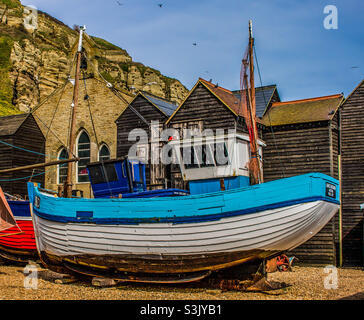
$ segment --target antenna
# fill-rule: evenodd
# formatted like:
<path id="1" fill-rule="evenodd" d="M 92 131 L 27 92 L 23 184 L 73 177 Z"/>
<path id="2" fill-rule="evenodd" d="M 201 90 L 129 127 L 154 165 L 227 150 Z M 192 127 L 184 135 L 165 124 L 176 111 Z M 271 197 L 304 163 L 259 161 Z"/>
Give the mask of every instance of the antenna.
<path id="1" fill-rule="evenodd" d="M 253 38 L 252 24 L 252 20 L 249 20 L 249 37 L 252 38 Z"/>
<path id="2" fill-rule="evenodd" d="M 80 32 L 79 39 L 78 48 L 78 52 L 81 52 L 82 50 L 82 45 L 83 33 L 86 29 L 86 28 L 85 24 L 84 26 L 80 26 Z"/>

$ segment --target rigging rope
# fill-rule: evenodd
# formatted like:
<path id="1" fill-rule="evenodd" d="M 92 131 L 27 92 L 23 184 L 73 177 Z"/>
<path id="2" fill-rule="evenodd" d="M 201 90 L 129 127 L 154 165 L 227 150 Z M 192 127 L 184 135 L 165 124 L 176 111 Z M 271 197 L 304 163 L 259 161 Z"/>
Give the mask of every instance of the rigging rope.
<path id="1" fill-rule="evenodd" d="M 88 108 L 92 125 L 92 126 L 94 133 L 97 146 L 99 149 L 99 143 L 96 130 L 95 125 L 92 114 L 91 109 L 89 98 L 89 96 L 87 90 L 86 79 L 84 71 L 83 74 L 83 78 L 85 94 L 84 99 L 86 101 Z M 101 158 L 101 162 L 105 175 L 106 180 L 110 194 L 110 196 L 113 196 L 108 177 L 107 172 L 105 167 L 103 158 Z"/>
<path id="2" fill-rule="evenodd" d="M 33 108 L 28 108 L 30 109 L 29 113 L 32 114 L 36 111 L 42 106 L 52 97 L 55 95 L 67 85 L 67 83 L 69 80 L 67 79 L 64 83 L 57 87 L 56 87 L 54 91 L 42 101 L 37 105 Z"/>
<path id="3" fill-rule="evenodd" d="M 62 145 L 64 146 L 65 145 L 64 142 L 62 142 L 58 136 L 50 129 L 50 126 L 49 128 L 50 132 L 52 133 L 61 144 Z M 35 114 L 33 115 L 44 125 L 48 128 L 44 122 Z M 74 154 L 75 153 L 71 152 L 74 157 L 77 158 Z"/>
<path id="4" fill-rule="evenodd" d="M 285 167 L 283 162 L 281 158 L 281 155 L 278 149 L 275 135 L 271 122 L 271 120 L 269 112 L 268 113 L 268 118 L 273 139 L 276 151 L 278 152 L 279 159 L 281 164 L 281 168 L 282 178 L 285 178 Z M 263 87 L 261 74 L 257 57 L 256 48 L 254 43 L 253 47 L 257 68 L 258 73 L 261 87 Z M 265 94 L 263 88 L 262 89 L 263 97 L 265 105 L 266 106 L 267 106 L 267 102 L 265 96 Z"/>
<path id="5" fill-rule="evenodd" d="M 29 108 L 29 112 L 28 113 L 34 116 L 47 128 L 47 132 L 45 138 L 46 140 L 48 137 L 50 131 L 63 146 L 65 145 L 57 135 L 51 130 L 51 126 L 53 122 L 65 89 L 70 79 L 71 72 L 73 68 L 74 64 L 76 60 L 76 55 L 74 58 L 70 66 L 68 74 L 69 74 L 68 78 L 60 85 L 53 90 L 53 92 L 37 105 L 33 108 Z M 38 109 L 42 106 L 54 96 L 59 93 L 62 92 L 56 106 L 55 110 L 52 116 L 50 125 L 48 127 L 43 120 L 38 117 L 35 113 Z M 43 156 L 51 158 L 57 158 L 47 154 L 31 150 L 13 145 L 1 140 L 0 139 L 0 143 L 7 145 L 11 147 L 19 149 L 23 151 L 33 153 L 38 155 L 37 162 L 39 161 L 40 156 Z M 16 181 L 21 180 L 30 179 L 29 182 L 35 176 L 39 176 L 44 174 L 47 172 L 57 169 L 58 168 L 52 168 L 43 172 L 35 174 L 35 169 L 33 169 L 32 174 L 29 176 L 19 178 L 9 179 L 4 179 L 0 180 L 1 182 L 8 181 Z M 68 164 L 60 164 L 59 167 L 63 166 Z M 71 151 L 72 155 L 75 157 L 74 153 Z"/>
<path id="6" fill-rule="evenodd" d="M 70 67 L 68 74 L 69 75 L 67 79 L 64 82 L 64 83 L 54 89 L 55 90 L 42 101 L 37 105 L 33 108 L 30 108 L 30 113 L 32 114 L 42 106 L 43 106 L 45 102 L 46 102 L 55 95 L 61 90 L 64 89 L 68 82 L 69 81 L 71 72 L 76 58 L 74 56 L 74 59 L 71 64 Z"/>
<path id="7" fill-rule="evenodd" d="M 47 156 L 51 158 L 53 157 L 50 155 L 45 154 L 40 152 L 38 152 L 24 148 L 20 147 L 14 145 L 1 140 L 0 139 L 0 143 L 23 151 L 32 153 L 36 154 L 40 156 Z M 28 112 L 31 114 L 42 105 L 47 101 L 43 101 L 42 103 L 38 105 L 36 109 L 32 109 L 31 112 Z M 33 116 L 37 117 L 42 123 L 42 124 L 48 128 L 45 124 L 38 116 L 34 114 Z M 51 132 L 55 135 L 52 131 Z M 61 87 L 64 88 L 64 86 Z M 60 89 L 59 87 L 58 89 Z M 50 128 L 49 129 L 50 131 Z"/>
<path id="8" fill-rule="evenodd" d="M 132 107 L 129 103 L 121 94 L 116 88 L 103 77 L 99 71 L 92 62 L 93 61 L 89 60 L 87 56 L 86 57 L 87 61 L 92 65 L 97 72 L 100 77 L 104 82 L 105 83 L 107 88 L 117 97 L 129 106 L 129 107 L 149 128 L 153 128 L 150 124 L 136 109 Z"/>
<path id="9" fill-rule="evenodd" d="M 33 153 L 41 156 L 47 156 L 51 157 L 52 156 L 42 153 L 38 152 L 24 148 L 13 145 L 2 140 L 0 140 L 0 143 L 11 147 L 14 148 L 27 152 Z"/>
<path id="10" fill-rule="evenodd" d="M 74 64 L 76 60 L 76 56 L 75 56 L 70 66 L 68 74 L 69 75 L 62 85 L 58 86 L 54 91 L 41 102 L 36 106 L 32 109 L 31 108 L 29 113 L 36 117 L 47 129 L 46 138 L 45 136 L 46 140 L 50 131 L 55 137 L 63 146 L 65 145 L 53 130 L 51 130 L 51 126 L 54 120 L 55 116 L 57 110 L 64 92 L 64 90 L 70 79 L 71 72 L 73 68 Z M 51 120 L 51 122 L 49 126 L 46 125 L 43 120 L 42 120 L 34 113 L 42 106 L 51 98 L 60 92 L 61 91 L 62 91 L 56 107 L 56 109 Z M 72 154 L 74 156 L 73 151 Z M 48 157 L 52 158 L 51 156 Z"/>
<path id="11" fill-rule="evenodd" d="M 59 98 L 55 109 L 51 119 L 51 121 L 47 130 L 45 137 L 45 141 L 47 142 L 48 135 L 50 131 L 50 127 L 51 127 L 55 117 L 57 111 L 62 97 L 64 92 L 65 87 L 64 85 Z M 40 158 L 40 156 L 39 155 L 36 162 L 37 164 Z M 30 182 L 32 179 L 33 175 L 32 175 L 29 180 Z M 36 173 L 35 172 L 35 169 L 34 168 L 32 174 Z M 56 156 L 55 158 L 57 158 Z"/>
<path id="12" fill-rule="evenodd" d="M 18 178 L 6 179 L 0 179 L 0 182 L 10 182 L 14 181 L 25 180 L 36 176 L 40 176 L 46 173 L 47 172 L 58 169 L 56 168 L 52 168 L 48 170 L 43 171 L 45 172 L 37 173 L 38 174 L 31 173 L 33 174 L 25 177 Z M 63 166 L 67 164 L 61 164 L 58 166 Z"/>
<path id="13" fill-rule="evenodd" d="M 159 136 L 159 129 L 158 129 L 154 127 L 127 101 L 115 87 L 105 79 L 89 58 L 85 55 L 87 62 L 88 62 L 92 65 L 93 69 L 95 69 L 100 77 L 106 85 L 106 86 L 113 94 L 127 105 L 131 110 L 133 112 L 147 125 L 148 129 L 156 133 L 156 136 Z M 98 81 L 101 81 L 96 78 L 94 78 Z"/>

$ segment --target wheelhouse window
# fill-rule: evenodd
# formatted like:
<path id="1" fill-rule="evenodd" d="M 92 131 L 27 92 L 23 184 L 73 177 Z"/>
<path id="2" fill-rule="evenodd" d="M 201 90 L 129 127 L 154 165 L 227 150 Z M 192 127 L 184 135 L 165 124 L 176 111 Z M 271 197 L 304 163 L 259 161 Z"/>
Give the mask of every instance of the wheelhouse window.
<path id="1" fill-rule="evenodd" d="M 204 145 L 196 146 L 195 145 L 195 150 L 196 150 L 200 167 L 212 167 L 215 165 L 212 147 L 214 147 L 210 144 L 202 144 Z"/>
<path id="2" fill-rule="evenodd" d="M 103 161 L 111 159 L 110 158 L 110 151 L 108 147 L 106 146 L 108 145 L 103 144 L 100 149 L 99 152 L 99 161 Z"/>
<path id="3" fill-rule="evenodd" d="M 114 163 L 102 163 L 104 164 L 90 165 L 88 168 L 90 173 L 91 183 L 96 184 L 114 182 L 118 180 L 118 176 L 115 167 Z"/>
<path id="4" fill-rule="evenodd" d="M 62 164 L 59 164 L 58 167 L 58 184 L 63 184 L 66 180 L 67 176 L 67 172 L 68 164 L 66 163 Z M 61 149 L 58 156 L 58 160 L 63 160 L 68 159 L 68 153 L 66 149 L 66 148 Z"/>
<path id="5" fill-rule="evenodd" d="M 230 164 L 229 163 L 228 151 L 225 143 L 223 142 L 221 143 L 216 143 L 215 148 L 215 153 L 214 153 L 216 165 L 218 166 L 222 166 Z"/>
<path id="6" fill-rule="evenodd" d="M 181 153 L 182 161 L 186 169 L 200 168 L 229 165 L 229 157 L 227 148 L 225 142 L 215 144 L 209 143 L 198 145 L 183 147 L 179 148 Z"/>
<path id="7" fill-rule="evenodd" d="M 77 163 L 77 181 L 80 182 L 88 182 L 89 180 L 87 169 L 87 165 L 90 161 L 90 140 L 88 134 L 84 131 L 82 131 L 78 138 L 77 149 L 78 158 L 80 159 Z"/>
<path id="8" fill-rule="evenodd" d="M 190 147 L 183 147 L 180 149 L 183 160 L 184 166 L 185 164 L 186 169 L 198 168 L 199 167 L 198 164 L 196 153 L 193 146 L 188 146 Z"/>

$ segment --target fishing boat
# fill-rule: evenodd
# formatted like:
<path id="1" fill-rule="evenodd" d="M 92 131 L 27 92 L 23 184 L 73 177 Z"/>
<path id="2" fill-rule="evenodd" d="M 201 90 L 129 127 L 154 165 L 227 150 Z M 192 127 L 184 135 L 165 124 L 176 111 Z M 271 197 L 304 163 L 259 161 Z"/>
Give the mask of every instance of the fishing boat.
<path id="1" fill-rule="evenodd" d="M 119 279 L 154 281 L 185 281 L 206 276 L 212 271 L 234 266 L 253 259 L 265 259 L 300 245 L 317 233 L 333 216 L 339 208 L 338 189 L 338 181 L 328 176 L 317 173 L 312 173 L 247 187 L 205 194 L 173 197 L 130 199 L 91 199 L 59 198 L 41 191 L 38 187 L 31 183 L 28 184 L 38 250 L 41 258 L 48 268 L 60 271 L 72 271 L 96 275 L 103 274 Z"/>
<path id="2" fill-rule="evenodd" d="M 30 205 L 29 201 L 21 199 L 5 194 L 6 198 L 2 200 L 7 202 L 10 208 L 17 225 L 15 225 L 0 232 L 0 257 L 7 260 L 25 263 L 30 260 L 34 261 L 38 259 L 38 255 L 35 240 L 33 224 L 30 212 Z"/>
<path id="3" fill-rule="evenodd" d="M 229 136 L 220 136 L 190 140 L 178 141 L 171 139 L 170 144 L 174 148 L 183 177 L 190 182 L 190 194 L 171 193 L 156 197 L 143 195 L 146 191 L 140 189 L 144 174 L 137 178 L 128 165 L 122 169 L 123 163 L 103 163 L 88 167 L 91 178 L 95 182 L 94 193 L 101 195 L 91 199 L 72 197 L 72 166 L 69 164 L 66 184 L 62 196 L 50 193 L 34 183 L 28 183 L 28 192 L 37 248 L 42 263 L 49 269 L 64 273 L 79 273 L 94 276 L 102 276 L 129 281 L 170 283 L 196 281 L 217 272 L 244 265 L 251 261 L 264 261 L 300 245 L 315 235 L 332 218 L 339 208 L 339 184 L 336 179 L 318 172 L 266 182 L 262 179 L 261 153 L 264 142 L 258 138 L 255 121 L 252 58 L 252 34 L 250 25 L 248 58 L 244 57 L 241 87 L 241 97 L 248 133 L 234 133 Z M 73 118 L 77 107 L 77 72 L 82 52 L 82 31 L 81 27 L 77 59 L 73 107 Z M 127 196 L 120 191 L 116 176 L 124 176 L 126 191 L 133 186 L 141 196 Z M 186 155 L 196 153 L 198 149 L 203 153 L 191 162 L 186 161 Z M 226 163 L 219 163 L 216 158 L 219 150 L 226 159 Z M 70 150 L 73 150 L 74 132 L 70 131 Z M 246 70 L 250 68 L 250 89 L 246 75 Z M 139 166 L 135 172 L 143 172 L 143 166 Z M 242 160 L 248 163 L 245 169 L 241 164 Z M 105 195 L 110 190 L 110 196 Z"/>
<path id="4" fill-rule="evenodd" d="M 34 261 L 38 260 L 38 255 L 34 233 L 34 229 L 30 209 L 30 201 L 18 195 L 12 195 L 1 191 L 2 196 L 0 197 L 0 201 L 3 206 L 10 208 L 12 215 L 16 222 L 16 224 L 6 229 L 0 231 L 0 258 L 13 262 L 27 263 L 31 260 Z M 46 163 L 42 163 L 0 170 L 0 174 L 30 169 L 50 166 L 70 162 L 69 158 L 63 160 L 51 161 Z"/>
<path id="5" fill-rule="evenodd" d="M 124 198 L 145 198 L 187 195 L 189 192 L 185 190 L 174 189 L 148 190 L 145 177 L 145 165 L 137 160 L 130 161 L 129 159 L 116 159 L 101 162 L 97 162 L 88 164 L 88 173 L 95 198 L 107 198 L 121 196 Z M 4 193 L 4 197 L 0 199 L 1 202 L 6 202 L 10 208 L 16 224 L 4 230 L 0 231 L 0 257 L 8 261 L 26 263 L 30 260 L 34 261 L 38 260 L 38 255 L 34 233 L 34 229 L 30 209 L 30 202 L 20 197 Z M 108 180 L 103 179 L 106 175 L 99 172 L 105 168 L 109 174 Z M 123 175 L 122 170 L 129 170 L 129 175 Z M 113 177 L 121 177 L 116 179 Z"/>
<path id="6" fill-rule="evenodd" d="M 29 201 L 21 201 L 4 193 L 0 186 L 0 258 L 18 262 L 25 262 L 29 260 L 33 260 L 38 256 L 35 242 L 33 226 L 31 216 L 30 214 Z M 16 216 L 12 213 L 15 211 L 18 212 Z"/>

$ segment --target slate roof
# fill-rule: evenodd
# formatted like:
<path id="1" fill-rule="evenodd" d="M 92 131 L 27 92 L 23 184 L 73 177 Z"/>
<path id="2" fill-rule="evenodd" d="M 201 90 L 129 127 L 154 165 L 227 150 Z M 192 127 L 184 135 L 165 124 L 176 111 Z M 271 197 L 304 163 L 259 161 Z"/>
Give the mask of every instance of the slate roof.
<path id="1" fill-rule="evenodd" d="M 171 102 L 156 96 L 152 95 L 149 93 L 142 91 L 141 90 L 141 94 L 148 100 L 153 104 L 168 117 L 170 117 L 177 108 L 179 106 Z"/>
<path id="2" fill-rule="evenodd" d="M 276 90 L 276 85 L 271 85 L 267 86 L 257 87 L 255 89 L 256 109 L 256 116 L 262 118 L 271 100 L 275 90 Z M 232 92 L 237 96 L 240 98 L 240 90 L 237 90 Z"/>
<path id="3" fill-rule="evenodd" d="M 0 136 L 4 136 L 11 135 L 15 134 L 18 129 L 29 115 L 28 113 L 22 113 L 24 114 L 12 115 L 8 116 L 0 117 Z"/>
<path id="4" fill-rule="evenodd" d="M 243 115 L 241 110 L 240 103 L 240 90 L 230 91 L 224 88 L 217 86 L 212 83 L 200 78 L 200 81 L 209 86 L 212 91 L 228 104 L 231 109 L 235 111 L 235 113 L 242 116 Z M 256 116 L 260 118 L 262 117 L 271 100 L 275 90 L 276 90 L 276 85 L 268 85 L 270 86 L 257 87 L 255 88 L 256 104 Z"/>
<path id="5" fill-rule="evenodd" d="M 270 126 L 274 126 L 292 124 L 331 120 L 340 106 L 343 100 L 343 95 L 339 94 L 333 95 L 300 100 L 273 103 L 271 108 L 267 112 L 262 119 L 263 124 Z"/>

